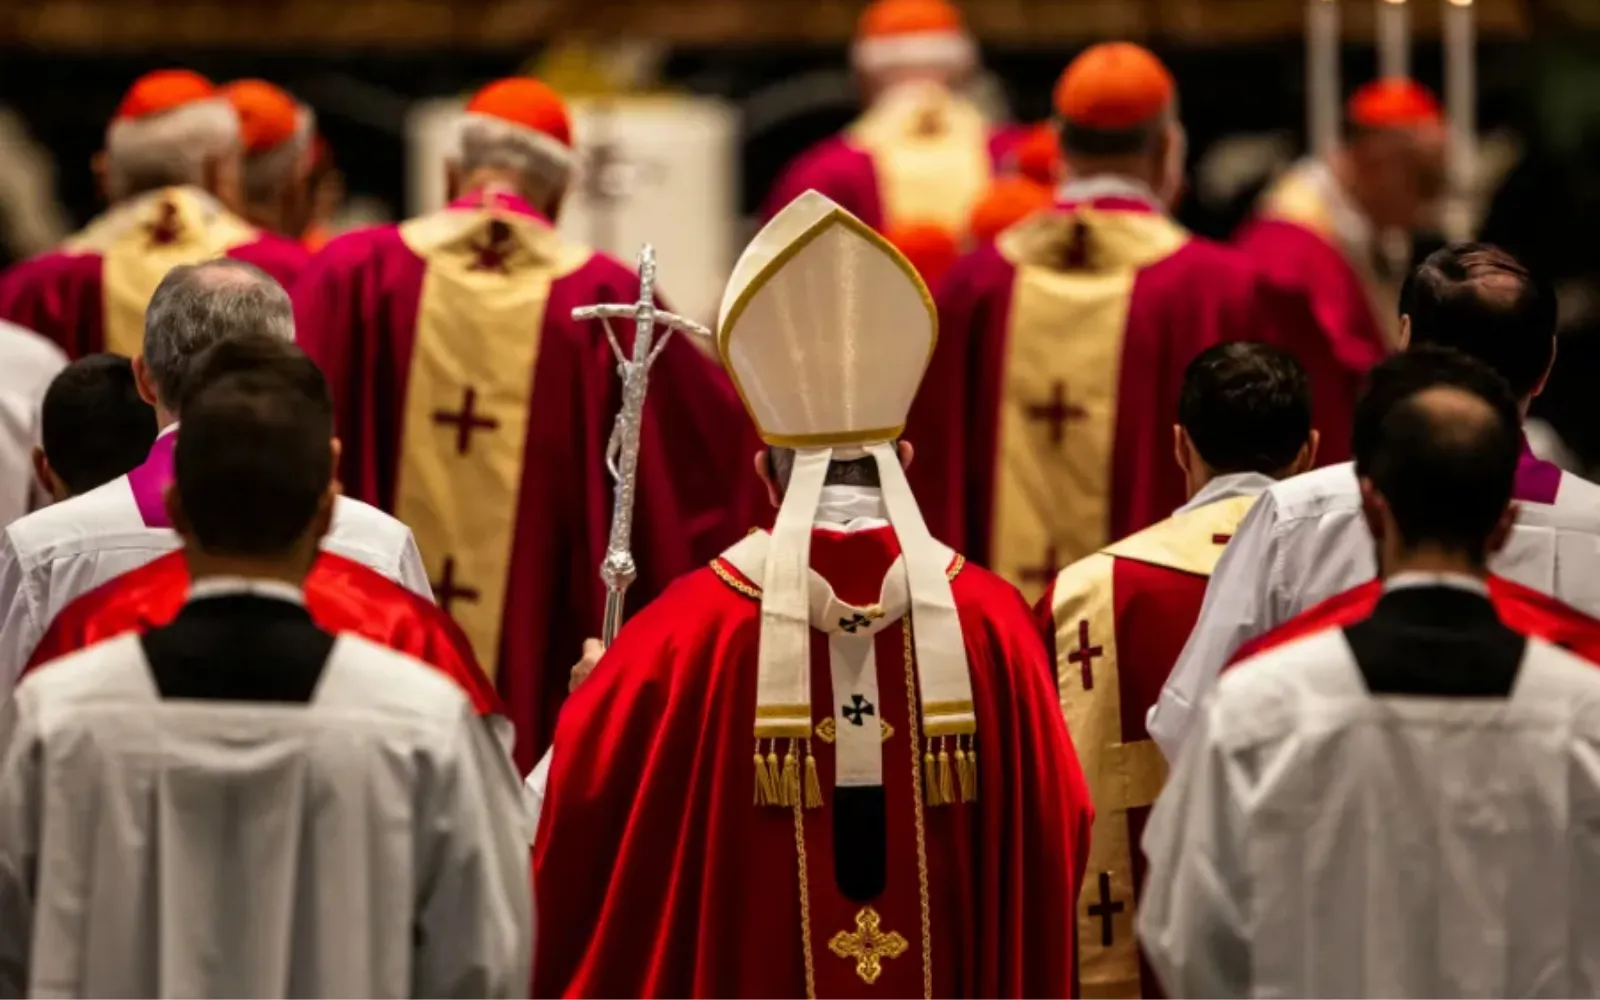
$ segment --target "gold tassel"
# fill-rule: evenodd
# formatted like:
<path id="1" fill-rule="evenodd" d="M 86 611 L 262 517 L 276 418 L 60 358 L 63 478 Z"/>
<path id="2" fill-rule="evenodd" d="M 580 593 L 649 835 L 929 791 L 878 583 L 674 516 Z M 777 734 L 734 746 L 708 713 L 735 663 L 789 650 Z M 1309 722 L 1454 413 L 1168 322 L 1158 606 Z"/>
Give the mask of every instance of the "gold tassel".
<path id="1" fill-rule="evenodd" d="M 791 807 L 801 804 L 800 768 L 795 746 L 795 741 L 790 739 L 783 763 L 781 798 L 782 806 Z"/>
<path id="2" fill-rule="evenodd" d="M 969 784 L 969 778 L 967 766 L 967 757 L 965 749 L 965 736 L 958 736 L 954 756 L 955 775 L 960 801 L 965 802 L 970 801 L 968 792 Z"/>
<path id="3" fill-rule="evenodd" d="M 976 764 L 975 737 L 963 736 L 960 739 L 962 743 L 967 744 L 965 754 L 958 746 L 958 776 L 960 780 L 962 801 L 970 803 L 977 800 L 978 792 L 978 774 Z"/>
<path id="4" fill-rule="evenodd" d="M 776 753 L 776 739 L 769 742 L 768 752 L 765 759 L 765 767 L 771 792 L 770 804 L 777 806 L 785 805 L 782 795 L 781 771 L 778 757 Z"/>
<path id="5" fill-rule="evenodd" d="M 761 752 L 760 740 L 757 740 L 754 757 L 755 775 L 755 802 L 757 806 L 775 805 L 775 792 L 767 766 L 766 760 Z"/>
<path id="6" fill-rule="evenodd" d="M 950 754 L 946 748 L 945 741 L 942 736 L 939 742 L 938 765 L 940 794 L 943 804 L 953 804 L 956 800 L 952 777 Z"/>
<path id="7" fill-rule="evenodd" d="M 935 771 L 935 758 L 932 750 L 933 744 L 931 739 L 925 742 L 925 750 L 923 762 L 923 773 L 925 785 L 925 798 L 928 806 L 936 806 L 944 804 L 940 801 L 938 783 Z"/>
<path id="8" fill-rule="evenodd" d="M 805 808 L 812 809 L 820 808 L 822 804 L 822 797 L 816 762 L 811 750 L 810 740 L 808 738 L 805 742 Z"/>

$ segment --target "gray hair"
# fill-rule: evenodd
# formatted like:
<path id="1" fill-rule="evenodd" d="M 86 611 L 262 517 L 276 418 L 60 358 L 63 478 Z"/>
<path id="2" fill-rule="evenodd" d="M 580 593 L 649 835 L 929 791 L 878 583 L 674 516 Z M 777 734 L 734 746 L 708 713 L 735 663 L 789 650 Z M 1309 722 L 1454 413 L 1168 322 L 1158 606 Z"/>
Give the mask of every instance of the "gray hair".
<path id="1" fill-rule="evenodd" d="M 458 169 L 465 175 L 483 169 L 503 170 L 516 177 L 523 193 L 540 200 L 553 196 L 564 188 L 572 174 L 571 166 L 554 158 L 541 142 L 517 127 L 482 116 L 468 115 L 458 127 L 456 157 Z"/>
<path id="2" fill-rule="evenodd" d="M 256 266 L 226 257 L 191 265 L 181 265 L 170 270 L 156 290 L 146 310 L 142 356 L 153 380 L 158 398 L 169 410 L 184 398 L 196 359 L 212 345 L 245 334 L 265 334 L 293 343 L 294 321 L 290 297 L 280 284 Z"/>
<path id="3" fill-rule="evenodd" d="M 239 148 L 239 123 L 237 113 L 225 100 L 215 99 L 199 102 L 145 119 L 114 122 L 108 130 L 106 146 L 106 184 L 108 194 L 114 202 L 162 187 L 204 183 L 206 161 Z"/>

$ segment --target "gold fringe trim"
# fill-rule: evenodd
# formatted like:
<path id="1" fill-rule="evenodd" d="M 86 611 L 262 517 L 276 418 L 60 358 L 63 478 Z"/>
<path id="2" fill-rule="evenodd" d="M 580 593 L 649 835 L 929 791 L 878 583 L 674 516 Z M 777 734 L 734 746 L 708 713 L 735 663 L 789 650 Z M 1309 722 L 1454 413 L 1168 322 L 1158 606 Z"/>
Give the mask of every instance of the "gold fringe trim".
<path id="1" fill-rule="evenodd" d="M 777 805 L 777 794 L 768 767 L 766 758 L 761 751 L 761 741 L 757 739 L 754 756 L 755 786 L 755 805 L 760 806 Z"/>
<path id="2" fill-rule="evenodd" d="M 928 806 L 939 806 L 944 804 L 941 798 L 936 772 L 936 759 L 933 750 L 933 743 L 930 741 L 925 744 L 925 750 L 923 756 L 923 772 L 922 776 L 925 784 L 925 798 Z"/>
<path id="3" fill-rule="evenodd" d="M 920 911 L 920 925 L 924 1000 L 933 1000 L 933 971 L 931 907 L 923 795 L 923 784 L 927 770 L 920 769 L 918 748 L 922 741 L 919 722 L 918 699 L 915 670 L 913 627 L 912 617 L 909 613 L 902 621 L 904 668 L 908 710 L 908 745 L 911 767 L 911 786 L 913 798 Z"/>
<path id="4" fill-rule="evenodd" d="M 808 809 L 815 809 L 822 807 L 822 796 L 816 762 L 811 750 L 810 740 L 805 740 L 805 794 L 804 807 Z"/>
<path id="5" fill-rule="evenodd" d="M 957 749 L 955 755 L 957 780 L 959 785 L 960 799 L 963 803 L 970 803 L 977 800 L 978 792 L 978 783 L 975 746 L 975 737 L 965 735 L 958 738 Z"/>
<path id="6" fill-rule="evenodd" d="M 781 780 L 781 804 L 785 806 L 793 806 L 801 804 L 800 767 L 793 740 L 790 740 L 783 760 Z"/>
<path id="7" fill-rule="evenodd" d="M 951 765 L 951 758 L 945 744 L 944 738 L 939 738 L 938 769 L 939 791 L 944 804 L 952 804 L 956 802 Z"/>

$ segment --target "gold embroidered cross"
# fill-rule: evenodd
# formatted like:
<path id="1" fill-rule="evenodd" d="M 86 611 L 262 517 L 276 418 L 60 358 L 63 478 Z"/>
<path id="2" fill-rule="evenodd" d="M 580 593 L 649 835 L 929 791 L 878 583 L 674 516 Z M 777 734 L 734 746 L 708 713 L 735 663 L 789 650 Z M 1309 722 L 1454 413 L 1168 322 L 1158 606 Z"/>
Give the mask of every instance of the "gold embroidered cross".
<path id="1" fill-rule="evenodd" d="M 858 913 L 855 920 L 856 933 L 838 932 L 829 941 L 829 949 L 842 958 L 855 958 L 857 975 L 869 986 L 881 976 L 883 959 L 899 957 L 908 949 L 906 938 L 896 932 L 882 933 L 880 929 L 880 917 L 874 908 L 867 906 Z"/>

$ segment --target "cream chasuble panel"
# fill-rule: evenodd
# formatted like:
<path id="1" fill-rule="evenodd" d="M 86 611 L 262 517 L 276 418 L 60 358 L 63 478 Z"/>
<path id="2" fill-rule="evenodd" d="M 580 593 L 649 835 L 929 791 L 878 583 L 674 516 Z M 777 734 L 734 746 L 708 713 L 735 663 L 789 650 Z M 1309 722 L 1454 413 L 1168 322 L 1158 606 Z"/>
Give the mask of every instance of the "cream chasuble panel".
<path id="1" fill-rule="evenodd" d="M 1400 331 L 1399 317 L 1395 308 L 1401 289 L 1400 283 L 1383 281 L 1373 264 L 1372 255 L 1378 248 L 1370 242 L 1356 247 L 1339 230 L 1333 209 L 1316 179 L 1302 168 L 1286 174 L 1262 195 L 1260 213 L 1262 217 L 1296 224 L 1318 235 L 1338 251 L 1350 265 L 1366 293 L 1370 307 L 1391 348 L 1398 348 Z"/>
<path id="2" fill-rule="evenodd" d="M 1221 500 L 1165 520 L 1064 569 L 1056 579 L 1052 615 L 1056 631 L 1056 672 L 1062 709 L 1096 806 L 1088 873 L 1078 910 L 1081 987 L 1085 998 L 1138 997 L 1141 992 L 1139 954 L 1134 935 L 1133 845 L 1127 814 L 1130 809 L 1152 805 L 1166 778 L 1166 762 L 1152 739 L 1124 742 L 1113 570 L 1119 557 L 1209 578 L 1225 546 L 1256 499 L 1249 495 Z"/>
<path id="3" fill-rule="evenodd" d="M 430 575 L 437 600 L 465 631 L 478 661 L 495 678 L 533 386 L 551 283 L 585 263 L 589 252 L 564 245 L 552 230 L 520 214 L 490 210 L 447 210 L 403 224 L 400 236 L 427 262 L 409 371 L 394 514 L 411 527 Z"/>
<path id="4" fill-rule="evenodd" d="M 1028 220 L 1003 234 L 999 249 L 1015 266 L 998 426 L 990 559 L 992 568 L 1018 587 L 1030 602 L 1036 601 L 1059 569 L 1098 550 L 1106 541 L 1112 458 L 1122 352 L 1133 288 L 1139 269 L 1173 254 L 1188 240 L 1188 233 L 1169 219 L 1153 213 L 1081 209 L 1072 213 L 1051 213 Z"/>
<path id="5" fill-rule="evenodd" d="M 195 188 L 174 187 L 142 195 L 115 207 L 62 246 L 67 253 L 99 253 L 102 258 L 103 327 L 106 351 L 129 357 L 141 354 L 145 311 L 158 285 L 172 268 L 213 259 L 260 237 L 258 231 L 222 208 L 213 198 Z"/>
<path id="6" fill-rule="evenodd" d="M 1053 617 L 1056 629 L 1057 677 L 1062 710 L 1089 787 L 1095 811 L 1087 874 L 1077 908 L 1081 992 L 1084 997 L 1137 997 L 1140 993 L 1139 953 L 1134 932 L 1133 846 L 1127 816 L 1128 809 L 1152 805 L 1165 779 L 1165 762 L 1152 740 L 1123 743 L 1113 587 L 1115 558 L 1098 553 L 1067 568 L 1056 581 Z"/>
<path id="7" fill-rule="evenodd" d="M 877 178 L 886 232 L 894 227 L 927 223 L 957 235 L 966 232 L 972 209 L 990 187 L 993 172 L 989 148 L 990 128 L 980 112 L 970 103 L 941 91 L 915 95 L 903 100 L 891 100 L 864 115 L 849 131 L 850 141 L 871 156 Z"/>

